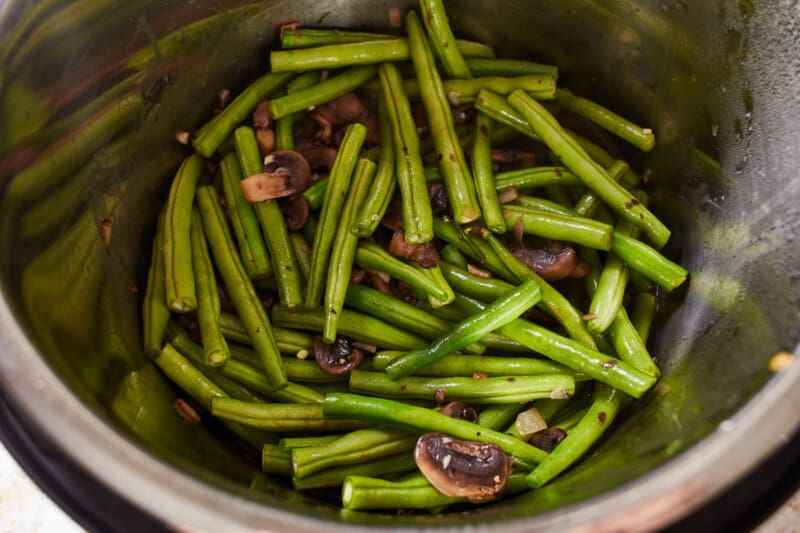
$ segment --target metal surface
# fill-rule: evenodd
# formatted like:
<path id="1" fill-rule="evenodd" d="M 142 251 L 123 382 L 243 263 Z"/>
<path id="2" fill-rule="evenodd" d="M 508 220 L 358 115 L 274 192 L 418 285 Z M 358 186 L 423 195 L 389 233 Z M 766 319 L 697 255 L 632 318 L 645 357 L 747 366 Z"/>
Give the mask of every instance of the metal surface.
<path id="1" fill-rule="evenodd" d="M 636 404 L 614 434 L 578 467 L 544 488 L 471 513 L 434 516 L 396 516 L 349 513 L 276 486 L 258 494 L 246 486 L 255 469 L 234 458 L 230 443 L 202 429 L 186 430 L 171 410 L 171 393 L 140 354 L 138 306 L 154 217 L 182 151 L 173 140 L 174 131 L 195 128 L 207 118 L 218 90 L 236 80 L 235 89 L 260 72 L 279 23 L 295 18 L 312 25 L 386 28 L 386 9 L 413 2 L 279 1 L 248 6 L 235 2 L 180 2 L 141 0 L 128 3 L 50 0 L 33 5 L 22 2 L 4 3 L 0 46 L 1 108 L 5 120 L 0 135 L 2 186 L 7 187 L 0 217 L 3 299 L 0 305 L 0 383 L 6 396 L 83 468 L 119 494 L 174 527 L 211 530 L 350 531 L 354 528 L 485 527 L 508 531 L 549 530 L 632 531 L 654 529 L 687 514 L 755 468 L 795 432 L 800 420 L 800 364 L 772 376 L 766 365 L 776 351 L 794 349 L 800 336 L 800 248 L 793 242 L 800 232 L 800 119 L 785 111 L 800 105 L 800 10 L 788 0 L 766 9 L 744 1 L 682 2 L 464 0 L 448 4 L 456 33 L 493 44 L 501 54 L 559 63 L 563 84 L 608 104 L 657 131 L 659 150 L 636 163 L 653 169 L 653 208 L 675 228 L 668 251 L 692 272 L 684 306 L 673 310 L 668 299 L 653 350 L 665 374 L 655 389 Z M 103 107 L 91 108 L 97 98 L 144 93 L 145 99 L 128 122 L 88 146 L 68 163 L 48 168 L 38 190 L 22 172 L 35 156 Z M 197 39 L 192 31 L 179 31 L 146 60 L 130 62 L 136 51 L 186 24 L 212 16 Z M 142 386 L 154 401 L 130 406 L 127 394 Z M 99 227 L 113 228 L 107 244 L 100 239 Z"/>

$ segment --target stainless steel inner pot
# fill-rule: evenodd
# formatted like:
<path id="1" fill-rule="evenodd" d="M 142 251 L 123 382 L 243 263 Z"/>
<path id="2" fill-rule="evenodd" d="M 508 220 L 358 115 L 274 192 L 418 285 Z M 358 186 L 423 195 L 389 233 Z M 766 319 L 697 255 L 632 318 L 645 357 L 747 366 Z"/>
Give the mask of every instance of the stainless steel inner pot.
<path id="1" fill-rule="evenodd" d="M 456 34 L 495 45 L 500 55 L 558 63 L 562 83 L 654 128 L 659 148 L 637 163 L 653 169 L 653 207 L 675 230 L 667 250 L 693 273 L 683 306 L 672 309 L 668 299 L 652 350 L 665 374 L 657 386 L 633 408 L 610 437 L 579 466 L 546 487 L 469 513 L 416 516 L 344 513 L 337 506 L 261 482 L 261 491 L 247 490 L 257 470 L 244 460 L 230 460 L 231 449 L 208 428 L 183 425 L 172 410 L 173 391 L 141 354 L 139 308 L 155 215 L 184 149 L 173 140 L 176 130 L 191 130 L 209 117 L 217 92 L 224 87 L 240 88 L 267 67 L 267 52 L 276 40 L 276 27 L 289 20 L 335 27 L 388 29 L 387 9 L 414 5 L 402 0 L 263 1 L 254 5 L 232 0 L 41 1 L 0 1 L 0 177 L 5 194 L 0 218 L 0 253 L 3 299 L 0 303 L 0 383 L 3 395 L 88 473 L 131 502 L 179 530 L 351 531 L 355 528 L 486 528 L 507 531 L 554 530 L 631 531 L 657 528 L 687 514 L 756 467 L 794 434 L 800 421 L 800 364 L 773 375 L 766 365 L 777 351 L 797 352 L 800 312 L 800 168 L 800 9 L 795 1 L 691 0 L 450 1 L 446 3 Z M 90 139 L 92 126 L 103 132 L 87 145 L 30 177 L 37 155 L 73 132 L 83 121 L 131 94 L 144 94 L 144 104 L 124 106 L 76 134 Z M 128 401 L 141 391 L 142 402 Z"/>

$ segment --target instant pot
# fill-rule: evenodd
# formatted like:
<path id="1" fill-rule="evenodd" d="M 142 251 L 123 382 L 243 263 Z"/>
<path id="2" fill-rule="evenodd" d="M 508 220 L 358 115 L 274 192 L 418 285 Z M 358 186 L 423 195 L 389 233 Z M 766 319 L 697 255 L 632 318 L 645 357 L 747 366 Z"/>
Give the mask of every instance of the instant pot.
<path id="1" fill-rule="evenodd" d="M 390 31 L 388 12 L 417 5 L 403 0 L 262 1 L 254 4 L 232 0 L 80 0 L 0 1 L 0 280 L 0 388 L 3 440 L 50 495 L 92 529 L 102 530 L 279 531 L 352 531 L 360 529 L 477 529 L 511 531 L 635 531 L 656 529 L 703 515 L 702 506 L 733 497 L 711 514 L 711 530 L 746 509 L 766 507 L 758 497 L 785 479 L 796 482 L 797 430 L 800 425 L 800 366 L 797 362 L 800 331 L 800 149 L 800 5 L 794 0 L 640 0 L 459 0 L 445 3 L 457 35 L 491 44 L 501 56 L 552 62 L 560 66 L 560 83 L 655 129 L 658 149 L 635 163 L 652 171 L 652 209 L 674 229 L 666 252 L 692 272 L 681 298 L 665 298 L 651 349 L 664 375 L 585 460 L 546 487 L 468 512 L 434 515 L 342 512 L 336 503 L 294 492 L 259 474 L 256 462 L 208 423 L 188 426 L 171 407 L 177 393 L 142 354 L 139 314 L 155 217 L 186 148 L 175 141 L 175 132 L 194 129 L 209 118 L 220 89 L 240 90 L 267 68 L 269 52 L 283 23 Z"/>

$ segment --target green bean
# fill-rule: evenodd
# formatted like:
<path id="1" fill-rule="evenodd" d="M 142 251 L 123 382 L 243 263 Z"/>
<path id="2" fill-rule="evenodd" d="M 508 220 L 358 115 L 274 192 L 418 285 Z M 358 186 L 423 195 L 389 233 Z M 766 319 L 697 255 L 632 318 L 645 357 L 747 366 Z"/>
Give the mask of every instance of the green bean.
<path id="1" fill-rule="evenodd" d="M 367 45 L 367 41 L 401 40 L 407 43 L 406 39 L 387 34 L 347 31 L 335 29 L 319 29 L 299 27 L 284 29 L 281 40 L 283 49 L 310 48 L 336 44 L 359 43 Z M 478 42 L 456 39 L 456 44 L 459 50 L 465 57 L 486 58 L 494 58 L 494 51 L 488 46 Z"/>
<path id="2" fill-rule="evenodd" d="M 564 132 L 552 116 L 538 103 L 518 89 L 507 100 L 529 123 L 547 145 L 588 187 L 596 192 L 610 208 L 622 217 L 643 230 L 647 235 L 660 249 L 669 238 L 670 232 L 662 223 L 629 192 L 609 178 L 605 170 L 592 160 L 576 142 Z"/>
<path id="3" fill-rule="evenodd" d="M 587 323 L 588 330 L 597 333 L 604 333 L 617 317 L 619 311 L 622 307 L 622 303 L 628 280 L 628 267 L 611 251 L 607 257 L 599 277 L 597 286 L 590 302 L 589 315 L 594 315 Z M 621 220 L 616 224 L 615 235 L 622 234 L 632 236 L 638 233 L 627 221 Z"/>
<path id="4" fill-rule="evenodd" d="M 573 205 L 573 197 L 565 188 L 556 186 L 548 186 L 544 188 L 545 190 L 545 194 L 550 200 L 558 205 L 561 205 L 563 208 L 568 209 Z"/>
<path id="5" fill-rule="evenodd" d="M 505 265 L 491 248 L 489 244 L 477 237 L 470 235 L 457 225 L 451 222 L 438 218 L 434 218 L 434 232 L 436 237 L 446 242 L 483 265 L 496 274 L 515 283 L 520 281 Z"/>
<path id="6" fill-rule="evenodd" d="M 291 453 L 282 449 L 277 445 L 271 444 L 264 444 L 262 448 L 261 468 L 262 472 L 278 474 L 285 476 L 290 476 L 292 471 Z"/>
<path id="7" fill-rule="evenodd" d="M 290 232 L 289 236 L 293 251 L 300 271 L 304 279 L 307 280 L 310 274 L 310 261 L 311 249 L 309 244 L 305 240 L 302 234 L 294 232 Z"/>
<path id="8" fill-rule="evenodd" d="M 498 95 L 484 88 L 478 94 L 474 106 L 477 110 L 498 122 L 514 129 L 526 136 L 535 140 L 541 140 L 538 134 L 514 108 L 510 106 L 503 96 Z"/>
<path id="9" fill-rule="evenodd" d="M 330 256 L 336 229 L 339 225 L 354 170 L 356 166 L 359 152 L 366 137 L 366 128 L 358 123 L 349 125 L 342 141 L 335 161 L 329 175 L 329 184 L 326 189 L 319 221 L 312 245 L 311 266 L 306 292 L 305 304 L 308 308 L 320 305 L 323 295 L 326 278 L 325 274 L 329 268 Z"/>
<path id="10" fill-rule="evenodd" d="M 455 39 L 441 0 L 420 0 L 420 9 L 425 27 L 430 37 L 430 44 L 441 62 L 447 76 L 451 78 L 471 78 L 472 75 L 462 55 L 456 46 L 453 46 Z"/>
<path id="11" fill-rule="evenodd" d="M 483 114 L 479 113 L 476 118 L 476 133 L 472 155 L 472 165 L 473 175 L 480 205 L 486 225 L 491 231 L 502 234 L 507 230 L 500 204 L 497 195 L 492 159 L 490 138 L 494 123 L 492 119 Z"/>
<path id="12" fill-rule="evenodd" d="M 192 210 L 191 243 L 192 262 L 196 287 L 197 301 L 197 318 L 201 335 L 205 359 L 205 363 L 209 366 L 221 366 L 229 359 L 230 355 L 227 343 L 224 338 L 219 327 L 220 303 L 216 279 L 200 217 L 196 210 Z"/>
<path id="13" fill-rule="evenodd" d="M 549 76 L 556 80 L 558 79 L 558 69 L 556 66 L 543 64 L 520 60 L 497 59 L 485 58 L 470 58 L 465 60 L 472 75 L 476 77 L 494 76 L 515 77 L 530 75 L 544 75 Z"/>
<path id="14" fill-rule="evenodd" d="M 289 382 L 285 387 L 277 391 L 272 390 L 266 375 L 261 371 L 237 360 L 229 360 L 221 369 L 221 373 L 225 376 L 272 400 L 286 403 L 311 404 L 320 403 L 324 400 L 324 396 L 315 390 L 301 385 Z"/>
<path id="15" fill-rule="evenodd" d="M 54 188 L 66 179 L 112 137 L 131 124 L 142 112 L 144 105 L 142 96 L 137 92 L 109 105 L 76 129 L 74 135 L 69 135 L 61 144 L 57 144 L 43 153 L 31 164 L 12 178 L 5 191 L 4 200 L 6 206 L 20 208 L 26 206 Z"/>
<path id="16" fill-rule="evenodd" d="M 341 437 L 341 434 L 332 434 L 316 436 L 318 435 L 299 437 L 289 437 L 281 438 L 278 443 L 279 448 L 290 451 L 296 448 L 311 447 L 315 447 L 324 445 L 334 441 Z"/>
<path id="17" fill-rule="evenodd" d="M 521 207 L 569 217 L 573 217 L 577 216 L 577 213 L 571 209 L 564 207 L 559 203 L 549 200 L 541 198 L 523 195 L 519 195 L 516 200 L 516 201 Z"/>
<path id="18" fill-rule="evenodd" d="M 190 232 L 192 207 L 198 182 L 202 176 L 204 164 L 202 158 L 194 154 L 185 159 L 178 171 L 171 186 L 167 203 L 165 218 L 164 255 L 166 298 L 168 307 L 173 311 L 179 313 L 186 313 L 196 309 L 197 303 L 192 258 Z"/>
<path id="19" fill-rule="evenodd" d="M 402 452 L 391 456 L 374 460 L 359 464 L 330 468 L 303 478 L 292 477 L 292 483 L 294 490 L 305 490 L 317 488 L 340 486 L 347 477 L 351 475 L 376 476 L 402 473 L 410 471 L 416 467 L 412 452 Z"/>
<path id="20" fill-rule="evenodd" d="M 411 56 L 420 85 L 423 103 L 427 114 L 431 137 L 434 141 L 454 218 L 457 223 L 466 223 L 481 217 L 470 172 L 462 150 L 456 137 L 452 116 L 440 76 L 433 60 L 433 55 L 427 42 L 417 14 L 411 10 L 406 18 Z"/>
<path id="21" fill-rule="evenodd" d="M 240 164 L 235 153 L 229 153 L 221 160 L 220 167 L 227 208 L 227 212 L 234 230 L 242 260 L 249 277 L 253 279 L 264 279 L 272 276 L 272 266 L 265 242 L 260 229 L 253 206 L 245 199 L 240 183 L 243 178 Z"/>
<path id="22" fill-rule="evenodd" d="M 458 267 L 445 261 L 440 261 L 440 267 L 446 279 L 455 290 L 463 294 L 485 301 L 490 301 L 508 292 L 513 289 L 513 285 L 501 279 L 495 278 L 483 278 L 474 276 L 466 270 Z"/>
<path id="23" fill-rule="evenodd" d="M 348 376 L 331 374 L 322 369 L 313 358 L 301 359 L 296 355 L 282 357 L 283 364 L 288 378 L 291 381 L 310 383 L 325 383 L 346 381 Z M 231 357 L 235 360 L 257 368 L 260 364 L 257 354 L 252 350 L 248 348 L 236 345 L 231 345 Z M 306 350 L 307 355 L 313 352 L 313 348 Z M 365 362 L 362 366 L 365 368 L 371 365 Z M 274 330 L 279 328 L 273 326 Z"/>
<path id="24" fill-rule="evenodd" d="M 159 214 L 155 236 L 153 240 L 151 264 L 148 272 L 147 287 L 142 307 L 144 348 L 145 353 L 151 360 L 158 356 L 162 347 L 170 316 L 170 311 L 166 304 L 166 297 L 164 279 L 163 247 L 165 226 L 165 208 Z"/>
<path id="25" fill-rule="evenodd" d="M 301 194 L 309 202 L 309 208 L 313 211 L 318 210 L 322 205 L 324 197 L 329 181 L 329 177 L 324 177 L 313 184 Z"/>
<path id="26" fill-rule="evenodd" d="M 522 190 L 527 190 L 550 186 L 577 186 L 582 185 L 581 180 L 565 167 L 553 166 L 543 166 L 498 173 L 495 177 L 495 183 L 498 190 L 512 187 Z"/>
<path id="27" fill-rule="evenodd" d="M 485 237 L 502 261 L 514 274 L 518 279 L 532 279 L 540 285 L 542 295 L 539 307 L 555 318 L 564 328 L 573 339 L 592 349 L 596 348 L 595 342 L 586 329 L 581 313 L 571 304 L 569 300 L 537 274 L 524 265 L 493 236 L 487 232 Z"/>
<path id="28" fill-rule="evenodd" d="M 415 399 L 432 400 L 443 392 L 448 400 L 461 401 L 478 404 L 520 403 L 539 398 L 547 398 L 574 393 L 574 380 L 571 375 L 559 374 L 544 374 L 532 376 L 487 377 L 477 380 L 471 377 L 406 377 L 395 380 L 383 373 L 353 370 L 350 375 L 350 391 L 394 399 Z"/>
<path id="29" fill-rule="evenodd" d="M 219 397 L 214 399 L 211 405 L 211 412 L 213 416 L 252 427 L 278 432 L 298 432 L 346 431 L 366 426 L 363 422 L 353 419 L 327 419 L 323 413 L 323 404 L 300 404 L 292 403 L 272 404 L 244 402 L 229 398 Z"/>
<path id="30" fill-rule="evenodd" d="M 293 127 L 296 121 L 302 121 L 303 112 L 299 112 L 285 116 L 275 121 L 275 150 L 294 150 L 295 148 Z M 320 71 L 313 71 L 302 74 L 287 84 L 286 91 L 289 94 L 314 86 L 320 82 L 322 74 Z"/>
<path id="31" fill-rule="evenodd" d="M 526 310 L 535 304 L 541 297 L 541 292 L 538 284 L 533 280 L 527 280 L 510 292 L 494 301 L 483 311 L 459 323 L 447 334 L 439 338 L 423 350 L 411 351 L 391 362 L 385 369 L 386 373 L 393 379 L 409 376 L 418 370 L 478 340 L 486 334 L 517 318 Z"/>
<path id="32" fill-rule="evenodd" d="M 429 296 L 441 301 L 448 301 L 449 293 L 445 290 L 432 278 L 426 274 L 422 268 L 418 269 L 392 256 L 377 244 L 366 242 L 361 242 L 356 253 L 356 264 L 362 268 L 376 270 L 388 274 L 392 277 L 405 282 Z"/>
<path id="33" fill-rule="evenodd" d="M 454 246 L 450 244 L 446 244 L 440 251 L 441 260 L 450 263 L 459 268 L 466 270 L 468 267 L 468 263 L 466 257 Z M 443 270 L 441 261 L 438 266 Z"/>
<path id="34" fill-rule="evenodd" d="M 349 69 L 312 87 L 272 100 L 269 105 L 271 117 L 276 120 L 288 115 L 305 110 L 311 107 L 329 102 L 359 87 L 373 77 L 377 70 L 375 66 L 364 66 Z"/>
<path id="35" fill-rule="evenodd" d="M 655 137 L 651 129 L 638 126 L 594 102 L 574 95 L 566 89 L 557 89 L 555 95 L 556 102 L 565 109 L 580 115 L 588 119 L 640 149 L 644 151 L 651 151 L 655 144 Z"/>
<path id="36" fill-rule="evenodd" d="M 612 242 L 611 251 L 626 263 L 632 269 L 637 271 L 649 279 L 655 282 L 668 291 L 671 291 L 682 284 L 688 275 L 686 269 L 668 259 L 650 246 L 640 241 L 621 234 L 615 234 Z"/>
<path id="37" fill-rule="evenodd" d="M 433 238 L 432 221 L 432 212 L 426 185 L 419 145 L 419 138 L 410 105 L 402 87 L 402 81 L 396 66 L 386 63 L 381 66 L 379 73 L 389 121 L 392 127 L 391 137 L 395 152 L 396 180 L 400 190 L 402 201 L 402 211 L 406 242 L 410 244 L 425 243 Z"/>
<path id="38" fill-rule="evenodd" d="M 285 305 L 299 305 L 303 304 L 302 291 L 302 284 L 298 267 L 289 238 L 285 221 L 277 200 L 267 200 L 253 204 L 258 219 L 272 260 L 272 267 L 277 283 L 279 300 Z M 248 177 L 262 172 L 263 166 L 257 142 L 252 128 L 243 126 L 236 129 L 234 133 L 237 154 L 244 175 Z"/>
<path id="39" fill-rule="evenodd" d="M 483 355 L 474 355 L 454 354 L 448 355 L 416 372 L 417 376 L 436 377 L 444 378 L 456 376 L 471 377 L 477 374 L 491 376 L 529 376 L 545 374 L 559 374 L 570 375 L 576 380 L 586 380 L 586 376 L 549 360 L 526 357 L 499 357 Z M 389 351 L 375 353 L 373 371 L 383 371 L 389 363 L 402 355 L 403 352 Z"/>
<path id="40" fill-rule="evenodd" d="M 324 415 L 334 417 L 352 417 L 357 419 L 406 428 L 417 433 L 424 433 L 438 431 L 460 439 L 475 440 L 498 445 L 505 451 L 515 457 L 518 463 L 525 465 L 541 462 L 547 455 L 547 453 L 515 438 L 464 420 L 456 419 L 422 407 L 418 407 L 396 401 L 347 393 L 328 393 L 323 408 Z"/>
<path id="41" fill-rule="evenodd" d="M 660 376 L 660 371 L 651 356 L 646 347 L 645 341 L 640 335 L 632 323 L 626 310 L 622 306 L 608 329 L 608 335 L 613 347 L 619 358 L 643 372 L 656 377 Z"/>
<path id="42" fill-rule="evenodd" d="M 440 298 L 430 294 L 428 296 L 429 303 L 435 308 L 443 307 L 453 302 L 455 298 L 455 293 L 444 278 L 438 265 L 438 263 L 428 269 L 415 262 L 410 263 L 411 268 L 425 275 L 446 295 L 445 298 Z"/>
<path id="43" fill-rule="evenodd" d="M 656 308 L 656 299 L 654 294 L 641 292 L 636 295 L 633 305 L 633 310 L 631 314 L 631 321 L 642 342 L 646 345 L 649 336 Z"/>
<path id="44" fill-rule="evenodd" d="M 610 169 L 615 162 L 615 158 L 609 154 L 602 148 L 586 138 L 572 131 L 566 130 L 569 134 L 584 150 L 591 158 L 606 169 Z M 632 189 L 640 184 L 641 178 L 629 168 L 628 168 L 619 179 L 619 183 L 627 189 Z"/>
<path id="45" fill-rule="evenodd" d="M 573 210 L 577 214 L 588 218 L 592 218 L 596 210 L 600 204 L 600 198 L 593 190 L 587 190 L 575 204 Z M 629 169 L 628 164 L 622 160 L 616 160 L 607 169 L 610 178 L 615 182 L 619 182 L 622 177 Z"/>
<path id="46" fill-rule="evenodd" d="M 363 285 L 353 284 L 348 287 L 345 302 L 347 306 L 380 319 L 430 340 L 434 339 L 448 332 L 453 325 L 434 314 L 418 308 L 397 298 L 384 294 L 377 290 Z M 485 346 L 477 343 L 464 348 L 469 353 L 483 353 Z"/>
<path id="47" fill-rule="evenodd" d="M 288 382 L 281 363 L 280 355 L 269 320 L 247 275 L 237 253 L 214 189 L 208 185 L 198 188 L 197 203 L 203 222 L 206 235 L 217 267 L 234 305 L 241 318 L 244 327 L 256 351 L 259 355 L 263 366 L 270 383 L 276 390 L 286 386 Z"/>
<path id="48" fill-rule="evenodd" d="M 348 433 L 329 443 L 316 447 L 305 447 L 293 449 L 291 453 L 293 475 L 302 478 L 324 469 L 338 466 L 353 465 L 402 452 L 409 452 L 413 449 L 418 437 L 407 433 L 403 431 L 378 427 L 358 430 Z"/>
<path id="49" fill-rule="evenodd" d="M 192 144 L 196 151 L 205 157 L 210 157 L 217 149 L 254 110 L 260 102 L 269 97 L 286 84 L 293 77 L 293 73 L 278 73 L 270 72 L 257 80 L 232 101 L 215 117 L 196 132 Z"/>
<path id="50" fill-rule="evenodd" d="M 332 343 L 336 340 L 338 319 L 344 306 L 345 295 L 350 282 L 354 257 L 359 238 L 350 231 L 350 227 L 360 207 L 368 193 L 376 170 L 376 164 L 366 159 L 360 159 L 354 172 L 353 182 L 348 195 L 341 219 L 337 228 L 333 243 L 327 277 L 324 299 L 325 320 L 322 337 L 325 343 Z"/>
<path id="51" fill-rule="evenodd" d="M 385 347 L 389 349 L 415 349 L 426 345 L 427 341 L 413 334 L 400 329 L 368 315 L 344 308 L 339 319 L 338 329 L 341 334 L 368 344 Z M 276 324 L 286 327 L 321 332 L 324 325 L 324 311 L 321 307 L 313 308 L 302 307 L 288 308 L 281 306 L 274 306 L 272 310 L 273 319 Z"/>
<path id="52" fill-rule="evenodd" d="M 351 227 L 351 231 L 357 236 L 362 238 L 371 236 L 384 216 L 391 202 L 397 183 L 395 171 L 395 149 L 392 137 L 394 131 L 390 122 L 385 93 L 381 93 L 379 97 L 378 108 L 381 138 L 380 151 L 378 158 L 378 165 L 375 178 L 369 194 L 365 200 Z"/>
<path id="53" fill-rule="evenodd" d="M 541 487 L 576 461 L 597 441 L 606 429 L 611 425 L 617 414 L 623 399 L 623 394 L 609 386 L 601 386 L 595 395 L 593 403 L 577 425 L 571 430 L 567 436 L 526 478 L 528 485 L 535 488 Z"/>
<path id="54" fill-rule="evenodd" d="M 303 332 L 272 325 L 273 334 L 280 352 L 291 355 L 295 355 L 302 350 L 309 351 L 313 351 L 314 340 L 312 336 Z M 220 326 L 226 338 L 235 342 L 246 344 L 251 344 L 251 341 L 245 328 L 237 316 L 225 313 L 221 313 L 220 318 Z"/>
<path id="55" fill-rule="evenodd" d="M 524 233 L 532 234 L 548 239 L 571 242 L 594 249 L 607 250 L 611 248 L 614 231 L 613 227 L 593 220 L 566 216 L 512 205 L 508 205 L 503 207 L 503 214 L 508 230 L 513 229 L 518 223 L 522 224 Z"/>
<path id="56" fill-rule="evenodd" d="M 473 79 L 453 79 L 444 81 L 444 87 L 451 105 L 457 105 L 475 102 L 481 90 L 485 89 L 500 95 L 507 95 L 517 89 L 521 89 L 537 100 L 546 100 L 553 99 L 556 93 L 555 81 L 551 76 L 537 75 L 530 75 L 512 78 L 500 77 L 485 77 Z"/>
<path id="57" fill-rule="evenodd" d="M 409 56 L 409 45 L 406 40 L 390 38 L 386 40 L 326 45 L 318 47 L 275 51 L 270 52 L 270 63 L 273 72 L 302 71 L 328 69 L 366 65 L 395 61 L 407 61 Z"/>
<path id="58" fill-rule="evenodd" d="M 533 350 L 567 367 L 610 385 L 638 398 L 655 383 L 656 378 L 640 371 L 624 362 L 586 347 L 574 340 L 564 337 L 535 324 L 520 319 L 500 328 L 500 332 Z M 485 304 L 474 301 L 475 309 L 485 308 Z"/>

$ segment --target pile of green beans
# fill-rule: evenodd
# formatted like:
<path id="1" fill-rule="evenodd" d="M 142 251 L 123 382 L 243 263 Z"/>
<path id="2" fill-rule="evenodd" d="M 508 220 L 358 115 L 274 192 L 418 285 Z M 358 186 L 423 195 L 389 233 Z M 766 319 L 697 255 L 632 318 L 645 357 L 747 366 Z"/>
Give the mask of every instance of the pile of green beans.
<path id="1" fill-rule="evenodd" d="M 560 112 L 578 115 L 627 144 L 618 153 L 653 150 L 656 134 L 558 85 L 557 67 L 523 60 L 496 59 L 490 46 L 454 38 L 441 0 L 420 0 L 420 12 L 407 13 L 404 36 L 289 26 L 282 31 L 282 50 L 271 53 L 272 68 L 193 134 L 190 152 L 176 173 L 157 224 L 143 306 L 144 352 L 202 413 L 215 417 L 246 445 L 257 447 L 263 472 L 299 490 L 327 488 L 340 491 L 344 509 L 420 509 L 432 512 L 480 504 L 439 492 L 416 467 L 414 449 L 420 435 L 437 431 L 453 438 L 496 445 L 513 459 L 513 471 L 498 497 L 542 487 L 586 454 L 629 403 L 647 394 L 661 374 L 646 346 L 661 296 L 683 284 L 689 272 L 660 253 L 671 233 L 649 208 L 647 193 L 631 162 L 610 155 L 594 141 L 561 126 Z M 377 122 L 380 140 L 370 135 L 364 117 L 337 126 L 336 157 L 328 173 L 291 200 L 305 202 L 309 215 L 301 230 L 290 229 L 283 198 L 249 203 L 240 182 L 267 171 L 257 128 L 274 128 L 275 149 L 288 150 L 308 141 L 314 109 L 354 91 Z M 567 436 L 551 450 L 540 449 L 515 424 L 518 414 L 531 409 Z M 526 252 L 572 257 L 570 270 L 557 276 L 527 260 Z M 466 402 L 479 413 L 476 421 L 456 419 L 439 412 L 444 401 Z M 457 126 L 452 108 L 467 102 L 475 115 Z M 271 126 L 248 121 L 258 105 L 269 110 Z M 535 162 L 516 163 L 518 146 L 535 153 Z M 429 254 L 426 262 L 397 251 L 396 247 Z M 432 197 L 443 186 L 447 201 L 442 209 Z M 425 125 L 413 110 L 422 104 Z"/>

